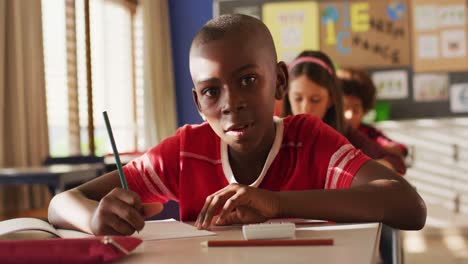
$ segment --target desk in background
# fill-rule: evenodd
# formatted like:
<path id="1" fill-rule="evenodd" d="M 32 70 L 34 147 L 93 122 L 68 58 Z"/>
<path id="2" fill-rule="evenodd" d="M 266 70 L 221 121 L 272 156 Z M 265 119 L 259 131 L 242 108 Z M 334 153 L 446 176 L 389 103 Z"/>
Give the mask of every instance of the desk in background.
<path id="1" fill-rule="evenodd" d="M 55 193 L 56 194 L 64 191 L 66 184 L 83 183 L 101 175 L 104 170 L 104 164 L 90 164 L 68 165 L 64 165 L 56 165 L 33 167 L 3 168 L 0 169 L 0 184 L 44 184 L 52 187 Z"/>
<path id="2" fill-rule="evenodd" d="M 145 153 L 142 152 L 122 152 L 124 153 L 119 153 L 119 157 L 121 161 L 121 164 L 124 165 L 133 160 L 139 157 Z M 116 170 L 117 170 L 117 168 L 113 154 L 106 154 L 104 157 L 103 161 L 106 166 L 106 172 L 110 172 Z"/>

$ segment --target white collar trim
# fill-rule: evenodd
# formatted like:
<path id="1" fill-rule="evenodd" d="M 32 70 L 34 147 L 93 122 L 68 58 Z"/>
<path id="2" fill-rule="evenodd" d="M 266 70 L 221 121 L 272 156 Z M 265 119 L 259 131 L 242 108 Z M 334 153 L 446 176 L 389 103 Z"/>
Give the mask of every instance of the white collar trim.
<path id="1" fill-rule="evenodd" d="M 274 116 L 273 119 L 276 127 L 276 131 L 275 138 L 264 165 L 262 170 L 258 178 L 251 184 L 248 186 L 254 187 L 258 187 L 261 183 L 267 172 L 271 164 L 276 157 L 281 147 L 283 136 L 284 126 L 283 121 L 281 118 Z M 230 184 L 233 183 L 238 183 L 235 178 L 233 174 L 232 169 L 229 162 L 228 147 L 225 142 L 221 142 L 221 160 L 223 171 L 227 180 Z"/>

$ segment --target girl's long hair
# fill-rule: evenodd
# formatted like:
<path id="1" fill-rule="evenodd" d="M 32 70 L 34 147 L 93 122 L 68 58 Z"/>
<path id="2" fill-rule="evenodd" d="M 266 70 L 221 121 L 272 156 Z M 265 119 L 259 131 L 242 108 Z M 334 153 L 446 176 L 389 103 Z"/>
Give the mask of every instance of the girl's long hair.
<path id="1" fill-rule="evenodd" d="M 309 57 L 316 58 L 324 62 L 328 67 L 328 69 L 317 63 L 311 62 L 304 62 L 293 65 L 293 67 L 289 69 L 290 76 L 290 80 L 297 78 L 304 74 L 306 75 L 309 80 L 327 89 L 329 96 L 332 101 L 332 105 L 327 110 L 323 119 L 322 120 L 329 125 L 342 134 L 345 134 L 345 122 L 343 110 L 343 97 L 332 61 L 327 55 L 319 51 L 303 51 L 296 57 L 295 61 L 304 57 Z M 284 100 L 284 110 L 283 112 L 285 116 L 292 115 L 291 103 L 287 94 Z"/>

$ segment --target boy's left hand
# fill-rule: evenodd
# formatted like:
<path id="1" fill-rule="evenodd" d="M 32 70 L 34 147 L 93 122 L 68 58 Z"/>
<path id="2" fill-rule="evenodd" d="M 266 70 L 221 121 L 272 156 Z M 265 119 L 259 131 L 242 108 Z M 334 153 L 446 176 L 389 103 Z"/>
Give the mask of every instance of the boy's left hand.
<path id="1" fill-rule="evenodd" d="M 207 197 L 204 205 L 196 221 L 195 226 L 200 229 L 208 229 L 211 225 L 215 214 L 222 207 L 218 218 L 215 224 L 220 225 L 251 223 L 263 222 L 278 215 L 280 211 L 279 198 L 276 193 L 266 190 L 238 184 L 231 184 Z"/>

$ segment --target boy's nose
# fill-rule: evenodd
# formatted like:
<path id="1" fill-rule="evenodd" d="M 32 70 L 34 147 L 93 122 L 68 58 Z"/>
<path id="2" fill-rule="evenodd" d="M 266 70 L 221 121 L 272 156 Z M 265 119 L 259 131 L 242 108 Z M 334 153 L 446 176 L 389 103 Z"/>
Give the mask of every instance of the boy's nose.
<path id="1" fill-rule="evenodd" d="M 245 108 L 246 108 L 247 104 L 244 98 L 241 93 L 241 92 L 230 89 L 226 89 L 225 95 L 224 98 L 224 104 L 222 110 L 224 114 L 226 114 L 232 112 L 237 112 Z"/>

